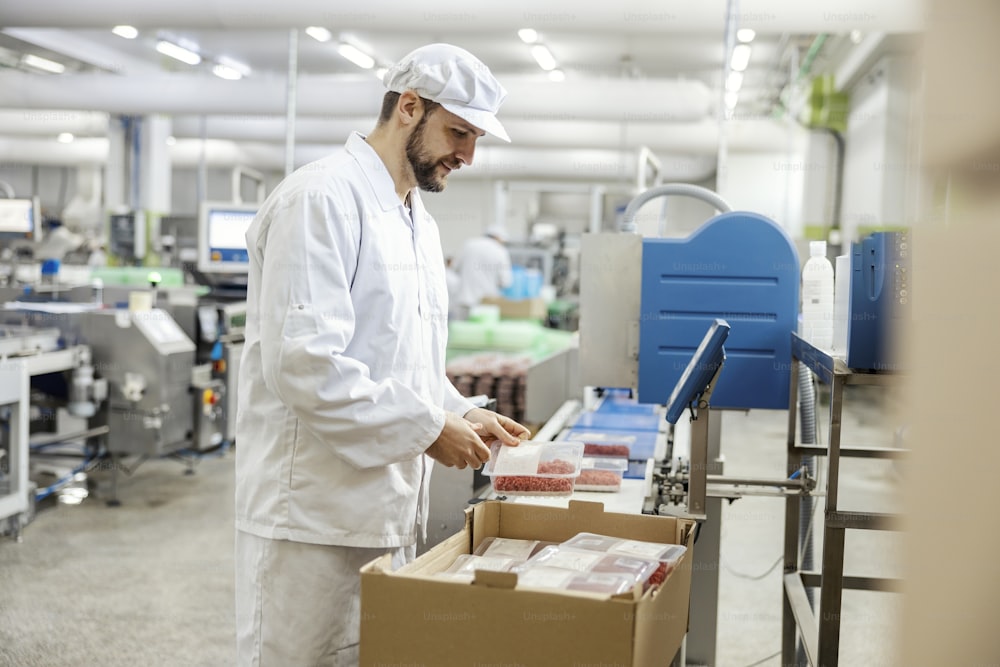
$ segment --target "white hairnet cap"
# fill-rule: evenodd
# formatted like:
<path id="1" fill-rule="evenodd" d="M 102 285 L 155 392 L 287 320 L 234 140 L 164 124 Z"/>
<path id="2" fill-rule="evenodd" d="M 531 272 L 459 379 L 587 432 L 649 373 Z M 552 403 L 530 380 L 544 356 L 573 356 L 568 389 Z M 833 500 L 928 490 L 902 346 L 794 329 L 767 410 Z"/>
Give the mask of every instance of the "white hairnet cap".
<path id="1" fill-rule="evenodd" d="M 388 70 L 382 80 L 389 91 L 400 93 L 411 89 L 422 97 L 441 104 L 445 109 L 480 129 L 510 143 L 510 138 L 495 114 L 508 94 L 485 65 L 468 51 L 449 44 L 437 43 L 421 47 L 411 52 Z"/>
<path id="2" fill-rule="evenodd" d="M 491 225 L 486 229 L 485 234 L 493 237 L 502 242 L 508 241 L 508 235 L 506 229 L 499 225 Z"/>

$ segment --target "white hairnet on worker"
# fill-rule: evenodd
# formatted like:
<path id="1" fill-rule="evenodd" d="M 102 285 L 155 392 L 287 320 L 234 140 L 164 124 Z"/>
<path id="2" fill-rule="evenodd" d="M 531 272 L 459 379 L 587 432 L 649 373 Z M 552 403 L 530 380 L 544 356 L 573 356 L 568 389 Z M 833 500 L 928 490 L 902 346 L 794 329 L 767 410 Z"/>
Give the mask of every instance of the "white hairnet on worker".
<path id="1" fill-rule="evenodd" d="M 483 63 L 459 47 L 436 43 L 407 54 L 385 77 L 387 88 L 378 123 L 370 135 L 351 134 L 342 153 L 308 164 L 287 177 L 267 198 L 246 235 L 250 259 L 245 347 L 240 370 L 236 458 L 236 612 L 238 664 L 259 666 L 352 665 L 358 661 L 360 580 L 358 567 L 386 553 L 397 566 L 413 557 L 418 536 L 426 531 L 431 462 L 462 468 L 482 466 L 494 441 L 515 446 L 529 431 L 511 419 L 474 406 L 457 392 L 444 375 L 448 301 L 438 228 L 417 190 L 443 191 L 450 172 L 472 162 L 477 139 L 487 131 L 507 139 L 496 114 L 506 93 Z"/>

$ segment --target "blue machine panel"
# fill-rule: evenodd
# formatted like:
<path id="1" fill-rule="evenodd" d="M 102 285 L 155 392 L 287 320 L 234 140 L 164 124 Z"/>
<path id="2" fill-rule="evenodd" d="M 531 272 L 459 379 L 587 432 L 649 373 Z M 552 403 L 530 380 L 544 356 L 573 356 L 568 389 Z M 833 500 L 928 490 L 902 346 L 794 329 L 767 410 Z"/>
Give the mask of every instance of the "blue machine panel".
<path id="1" fill-rule="evenodd" d="M 800 271 L 799 259 L 791 238 L 776 223 L 758 214 L 737 211 L 722 214 L 705 223 L 689 237 L 680 239 L 647 238 L 643 240 L 638 387 L 638 399 L 645 403 L 665 404 L 710 325 L 719 317 L 732 327 L 726 343 L 726 369 L 720 378 L 712 398 L 712 407 L 744 409 L 788 409 L 792 331 L 797 329 Z"/>

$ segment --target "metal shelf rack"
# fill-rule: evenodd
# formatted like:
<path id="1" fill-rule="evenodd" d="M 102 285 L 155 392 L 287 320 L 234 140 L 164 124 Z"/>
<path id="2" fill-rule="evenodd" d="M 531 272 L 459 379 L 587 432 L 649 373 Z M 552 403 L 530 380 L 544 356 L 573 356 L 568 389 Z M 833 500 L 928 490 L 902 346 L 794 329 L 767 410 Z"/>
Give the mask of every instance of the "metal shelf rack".
<path id="1" fill-rule="evenodd" d="M 849 385 L 868 385 L 891 386 L 900 384 L 904 376 L 898 373 L 852 371 L 842 359 L 833 356 L 792 333 L 792 357 L 787 444 L 788 470 L 797 470 L 803 455 L 828 456 L 828 468 L 824 522 L 824 542 L 820 571 L 801 571 L 799 560 L 799 520 L 802 497 L 790 496 L 786 499 L 784 553 L 782 665 L 796 665 L 796 635 L 800 632 L 806 657 L 810 666 L 835 667 L 839 660 L 840 626 L 843 589 L 899 591 L 900 579 L 851 576 L 844 576 L 844 546 L 846 530 L 896 530 L 896 517 L 890 514 L 841 510 L 837 507 L 840 457 L 869 458 L 894 458 L 904 455 L 906 450 L 890 448 L 854 448 L 841 446 L 842 413 L 845 387 Z M 830 387 L 828 446 L 796 445 L 798 371 L 801 365 L 816 375 L 819 380 Z M 806 593 L 806 586 L 821 588 L 818 622 Z"/>

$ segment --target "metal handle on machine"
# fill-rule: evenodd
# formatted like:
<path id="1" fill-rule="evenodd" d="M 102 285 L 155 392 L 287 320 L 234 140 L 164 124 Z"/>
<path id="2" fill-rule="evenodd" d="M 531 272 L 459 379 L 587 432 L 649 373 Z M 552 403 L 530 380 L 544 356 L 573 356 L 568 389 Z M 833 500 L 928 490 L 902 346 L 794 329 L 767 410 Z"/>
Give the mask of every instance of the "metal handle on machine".
<path id="1" fill-rule="evenodd" d="M 628 205 L 623 215 L 619 231 L 630 233 L 634 233 L 638 230 L 634 219 L 639 209 L 651 199 L 662 196 L 677 195 L 684 195 L 699 199 L 711 205 L 721 212 L 728 212 L 732 210 L 731 206 L 716 193 L 704 187 L 683 183 L 669 183 L 650 188 L 636 196 Z"/>

